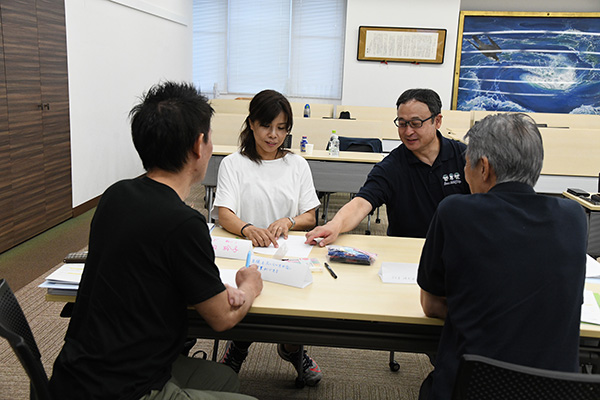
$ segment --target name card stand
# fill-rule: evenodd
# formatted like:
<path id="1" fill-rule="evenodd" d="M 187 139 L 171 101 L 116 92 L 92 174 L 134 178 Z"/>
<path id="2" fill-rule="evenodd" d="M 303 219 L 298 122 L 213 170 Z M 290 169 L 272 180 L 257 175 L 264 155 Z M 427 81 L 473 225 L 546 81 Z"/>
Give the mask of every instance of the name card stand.
<path id="1" fill-rule="evenodd" d="M 250 240 L 230 238 L 212 236 L 212 244 L 216 257 L 245 260 L 249 251 L 252 251 L 252 241 Z"/>
<path id="2" fill-rule="evenodd" d="M 268 258 L 252 255 L 250 264 L 256 264 L 261 274 L 263 280 L 267 281 L 291 286 L 299 288 L 304 288 L 312 283 L 313 281 L 312 275 L 310 269 L 310 263 L 278 260 L 273 258 Z"/>

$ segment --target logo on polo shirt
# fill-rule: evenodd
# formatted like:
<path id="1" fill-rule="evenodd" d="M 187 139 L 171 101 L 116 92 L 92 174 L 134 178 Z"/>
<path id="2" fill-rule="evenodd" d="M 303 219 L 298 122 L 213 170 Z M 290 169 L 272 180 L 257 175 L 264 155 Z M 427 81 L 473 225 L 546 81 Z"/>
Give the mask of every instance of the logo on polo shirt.
<path id="1" fill-rule="evenodd" d="M 462 182 L 461 177 L 459 172 L 452 172 L 454 173 L 443 174 L 442 178 L 444 182 L 444 186 L 450 185 L 461 184 Z"/>

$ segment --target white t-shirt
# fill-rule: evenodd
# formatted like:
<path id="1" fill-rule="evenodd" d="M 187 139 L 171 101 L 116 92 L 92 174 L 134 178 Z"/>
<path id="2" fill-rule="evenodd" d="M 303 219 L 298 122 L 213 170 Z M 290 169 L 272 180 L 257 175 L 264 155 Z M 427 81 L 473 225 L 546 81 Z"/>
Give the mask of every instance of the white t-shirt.
<path id="1" fill-rule="evenodd" d="M 273 222 L 281 218 L 297 216 L 320 205 L 314 186 L 310 167 L 304 158 L 296 154 L 288 153 L 282 158 L 274 160 L 264 160 L 259 164 L 252 161 L 237 151 L 224 158 L 219 166 L 216 196 L 212 215 L 214 219 L 218 216 L 217 207 L 226 207 L 235 213 L 241 220 L 252 224 L 257 227 L 266 228 Z"/>

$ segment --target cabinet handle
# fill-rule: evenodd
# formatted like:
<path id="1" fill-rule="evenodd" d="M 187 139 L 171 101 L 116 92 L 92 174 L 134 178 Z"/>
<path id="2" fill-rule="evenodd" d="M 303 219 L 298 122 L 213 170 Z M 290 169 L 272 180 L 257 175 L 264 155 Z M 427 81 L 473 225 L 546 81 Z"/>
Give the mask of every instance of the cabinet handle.
<path id="1" fill-rule="evenodd" d="M 38 109 L 43 110 L 50 110 L 50 103 L 42 103 L 37 105 Z"/>

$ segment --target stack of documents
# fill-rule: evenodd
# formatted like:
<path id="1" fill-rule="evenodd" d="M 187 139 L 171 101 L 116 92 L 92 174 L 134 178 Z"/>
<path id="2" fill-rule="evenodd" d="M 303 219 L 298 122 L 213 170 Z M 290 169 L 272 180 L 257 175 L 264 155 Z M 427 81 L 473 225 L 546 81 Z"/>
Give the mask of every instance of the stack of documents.
<path id="1" fill-rule="evenodd" d="M 83 271 L 85 263 L 67 263 L 58 268 L 58 269 L 49 275 L 46 279 L 39 287 L 46 288 L 48 289 L 48 294 L 59 295 L 76 295 Z"/>

